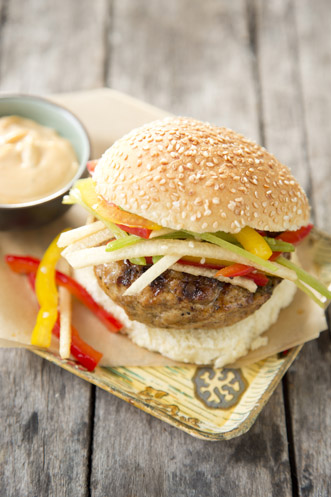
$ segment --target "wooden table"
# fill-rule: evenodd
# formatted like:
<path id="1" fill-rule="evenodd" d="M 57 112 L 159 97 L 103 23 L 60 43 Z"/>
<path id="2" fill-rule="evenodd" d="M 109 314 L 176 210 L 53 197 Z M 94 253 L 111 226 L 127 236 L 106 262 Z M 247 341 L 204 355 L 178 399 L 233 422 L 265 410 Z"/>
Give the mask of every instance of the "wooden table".
<path id="1" fill-rule="evenodd" d="M 0 90 L 42 94 L 111 86 L 177 114 L 190 115 L 233 128 L 264 144 L 292 169 L 308 193 L 313 207 L 312 215 L 317 226 L 331 233 L 331 32 L 331 3 L 327 0 L 272 0 L 204 0 L 93 0 L 68 1 L 34 0 L 0 0 Z M 226 442 L 211 443 L 195 439 L 39 358 L 26 351 L 1 350 L 0 496 L 136 496 L 140 497 L 183 496 L 331 496 L 331 367 L 330 335 L 324 332 L 318 341 L 307 344 L 251 430 L 245 436 Z"/>

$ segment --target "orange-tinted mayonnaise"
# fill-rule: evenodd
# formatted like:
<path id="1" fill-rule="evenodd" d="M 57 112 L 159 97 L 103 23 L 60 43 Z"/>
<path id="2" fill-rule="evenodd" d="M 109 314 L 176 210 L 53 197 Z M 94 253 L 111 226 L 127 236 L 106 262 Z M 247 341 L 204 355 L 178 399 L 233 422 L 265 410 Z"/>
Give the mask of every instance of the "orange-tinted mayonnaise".
<path id="1" fill-rule="evenodd" d="M 10 204 L 23 203 L 43 198 L 61 189 L 72 179 L 78 168 L 78 161 L 72 146 L 68 140 L 61 137 L 53 129 L 42 126 L 34 121 L 16 116 L 0 117 L 0 204 Z"/>

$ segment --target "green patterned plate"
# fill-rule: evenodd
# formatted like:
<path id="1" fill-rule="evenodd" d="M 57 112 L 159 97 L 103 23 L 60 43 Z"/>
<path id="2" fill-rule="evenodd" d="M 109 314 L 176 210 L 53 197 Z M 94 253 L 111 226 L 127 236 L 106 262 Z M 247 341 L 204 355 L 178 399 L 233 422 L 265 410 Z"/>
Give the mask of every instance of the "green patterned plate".
<path id="1" fill-rule="evenodd" d="M 249 366 L 239 369 L 186 366 L 182 367 L 132 367 L 106 368 L 98 367 L 92 374 L 71 360 L 62 360 L 59 356 L 47 351 L 35 351 L 33 352 L 54 363 L 164 421 L 194 436 L 207 440 L 221 440 L 233 438 L 246 432 L 252 425 L 281 379 L 301 349 L 301 345 L 290 350 L 286 355 L 280 354 L 273 356 Z"/>
<path id="2" fill-rule="evenodd" d="M 197 437 L 207 440 L 220 440 L 233 438 L 246 432 L 251 426 L 302 347 L 298 345 L 284 354 L 274 355 L 264 360 L 240 369 L 185 366 L 181 367 L 138 367 L 98 368 L 91 374 L 72 360 L 63 360 L 57 355 L 49 351 L 34 350 L 35 353 L 164 421 Z M 165 116 L 165 112 L 109 89 L 102 89 L 88 92 L 76 93 L 54 97 L 57 102 L 66 106 L 80 117 L 87 127 L 91 136 L 94 153 L 96 158 L 115 140 L 134 127 L 157 118 Z M 331 237 L 315 230 L 312 235 L 313 259 L 319 269 L 319 276 L 323 282 L 329 284 L 331 280 Z M 45 232 L 44 237 L 45 244 L 52 237 Z M 6 250 L 13 250 L 11 238 Z M 24 251 L 27 251 L 27 243 L 24 239 Z M 41 235 L 37 241 L 41 244 L 42 239 Z"/>

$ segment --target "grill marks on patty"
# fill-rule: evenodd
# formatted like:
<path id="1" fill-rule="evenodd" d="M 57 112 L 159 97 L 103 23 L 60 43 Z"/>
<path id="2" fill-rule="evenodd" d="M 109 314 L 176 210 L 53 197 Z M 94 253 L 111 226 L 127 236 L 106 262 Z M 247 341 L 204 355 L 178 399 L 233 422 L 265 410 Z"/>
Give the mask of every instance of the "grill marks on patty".
<path id="1" fill-rule="evenodd" d="M 170 328 L 213 328 L 232 325 L 250 315 L 263 305 L 271 296 L 274 287 L 280 282 L 279 278 L 271 277 L 268 284 L 264 287 L 259 287 L 256 292 L 252 293 L 245 289 L 210 278 L 180 272 L 169 269 L 157 278 L 137 296 L 123 296 L 124 291 L 144 272 L 150 267 L 132 264 L 127 260 L 96 266 L 95 271 L 99 284 L 108 296 L 125 310 L 130 319 L 139 321 L 153 327 Z"/>

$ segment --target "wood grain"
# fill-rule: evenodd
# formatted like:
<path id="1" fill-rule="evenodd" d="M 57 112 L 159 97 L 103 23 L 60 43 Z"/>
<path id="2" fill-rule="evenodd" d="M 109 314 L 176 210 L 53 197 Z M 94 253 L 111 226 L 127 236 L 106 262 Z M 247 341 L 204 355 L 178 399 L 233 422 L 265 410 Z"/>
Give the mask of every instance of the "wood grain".
<path id="1" fill-rule="evenodd" d="M 192 2 L 170 2 L 136 3 L 127 0 L 114 3 L 109 67 L 108 80 L 114 88 L 124 91 L 178 114 L 190 115 L 227 125 L 259 139 L 259 117 L 257 113 L 257 93 L 254 59 L 245 2 L 208 1 L 208 5 Z M 169 495 L 216 496 L 226 492 L 230 495 L 265 495 L 291 495 L 291 482 L 282 392 L 279 388 L 269 407 L 258 420 L 253 431 L 237 440 L 225 443 L 211 444 L 195 440 L 113 398 L 101 391 L 97 390 L 91 482 L 92 495 L 97 497 L 113 493 L 118 496 Z M 186 18 L 182 30 L 178 28 L 178 20 Z M 112 470 L 108 471 L 110 460 Z"/>
<path id="2" fill-rule="evenodd" d="M 0 349 L 0 376 L 1 406 L 0 416 L 2 421 L 0 443 L 0 495 L 4 497 L 37 495 L 44 496 L 85 496 L 88 476 L 88 466 L 90 439 L 90 409 L 91 385 L 39 358 L 30 352 L 21 350 Z"/>
<path id="3" fill-rule="evenodd" d="M 330 215 L 331 211 L 330 197 L 331 193 L 330 175 L 331 171 L 330 160 L 331 149 L 330 138 L 331 126 L 330 122 L 331 106 L 331 41 L 329 30 L 331 19 L 330 3 L 326 1 L 320 1 L 317 9 L 308 2 L 295 2 L 295 24 L 298 40 L 298 54 L 300 77 L 306 132 L 307 156 L 311 171 L 311 180 L 315 222 L 320 228 L 331 231 Z M 290 403 L 295 444 L 295 458 L 297 469 L 298 494 L 303 497 L 312 495 L 327 496 L 331 494 L 331 467 L 330 462 L 331 444 L 330 440 L 331 426 L 330 364 L 331 360 L 331 345 L 330 334 L 325 333 L 318 340 L 306 345 L 301 359 L 289 373 L 289 382 Z"/>
<path id="4" fill-rule="evenodd" d="M 259 1 L 257 14 L 259 65 L 261 81 L 266 146 L 275 152 L 282 161 L 291 166 L 294 173 L 306 190 L 315 209 L 313 213 L 317 226 L 327 228 L 320 210 L 323 203 L 323 213 L 330 215 L 330 201 L 327 199 L 329 184 L 325 185 L 320 192 L 316 190 L 316 170 L 318 178 L 328 168 L 325 162 L 319 171 L 318 163 L 320 159 L 314 155 L 309 144 L 311 140 L 320 140 L 324 133 L 317 124 L 305 119 L 312 111 L 303 90 L 316 77 L 313 73 L 323 67 L 327 72 L 327 66 L 312 56 L 310 44 L 319 36 L 321 26 L 320 22 L 312 22 L 311 12 L 302 13 L 302 4 L 296 6 L 300 13 L 295 8 L 291 0 L 282 0 L 276 4 Z M 328 394 L 330 382 L 330 362 L 331 344 L 326 334 L 316 342 L 306 345 L 299 358 L 288 374 L 288 379 L 285 385 L 288 398 L 287 413 L 290 433 L 289 444 L 294 491 L 302 495 L 330 495 L 331 470 L 329 462 L 330 448 L 329 437 L 323 437 L 322 433 L 330 433 L 331 416 L 329 414 L 330 398 Z M 298 22 L 296 16 L 304 16 L 310 31 L 310 39 L 296 28 Z M 303 59 L 307 65 L 306 57 L 311 57 L 309 70 L 302 72 Z M 315 437 L 311 448 L 311 429 Z M 321 10 L 316 17 L 315 21 L 323 14 Z M 324 142 L 324 153 L 329 145 Z M 327 78 L 331 78 L 331 66 Z M 322 113 L 329 109 L 320 109 Z M 326 86 L 323 94 L 327 95 Z M 316 401 L 311 401 L 312 394 Z M 319 44 L 325 43 L 320 39 Z"/>
<path id="5" fill-rule="evenodd" d="M 298 40 L 298 59 L 299 63 L 301 88 L 304 108 L 304 119 L 306 130 L 306 138 L 308 150 L 308 159 L 311 167 L 312 187 L 314 197 L 315 219 L 319 227 L 331 232 L 330 202 L 331 192 L 331 183 L 330 179 L 331 169 L 330 157 L 331 153 L 331 118 L 331 42 L 330 29 L 331 15 L 330 2 L 326 0 L 320 0 L 317 6 L 306 0 L 301 1 L 295 1 L 295 21 L 294 28 L 297 32 Z"/>
<path id="6" fill-rule="evenodd" d="M 279 160 L 291 168 L 295 176 L 306 191 L 310 194 L 310 172 L 307 157 L 307 150 L 299 78 L 297 36 L 293 28 L 294 16 L 292 0 L 281 0 L 277 2 L 266 2 L 259 0 L 257 4 L 256 17 L 258 64 L 261 92 L 261 102 L 265 144 L 266 148 L 276 155 Z"/>
<path id="7" fill-rule="evenodd" d="M 280 385 L 277 390 L 251 430 L 245 436 L 225 442 L 207 442 L 196 439 L 134 408 L 98 389 L 96 399 L 96 408 L 93 453 L 93 468 L 91 482 L 91 496 L 96 497 L 110 495 L 118 497 L 154 496 L 165 497 L 173 495 L 177 497 L 230 496 L 241 496 L 254 495 L 254 497 L 277 496 L 288 497 L 292 496 L 287 456 L 287 442 L 279 422 L 283 417 L 282 389 Z"/>
<path id="8" fill-rule="evenodd" d="M 92 432 L 91 428 L 93 420 L 91 413 L 94 387 L 70 375 L 26 351 L 0 350 L 1 418 L 7 428 L 0 431 L 0 495 L 11 497 L 15 495 L 26 496 L 34 495 L 51 496 L 88 496 L 90 447 Z M 103 85 L 105 47 L 104 38 L 106 1 L 58 2 L 31 0 L 24 2 L 17 0 L 4 0 L 0 5 L 1 30 L 0 35 L 0 90 L 15 92 L 47 93 L 88 88 Z"/>
<path id="9" fill-rule="evenodd" d="M 112 54 L 107 81 L 110 86 L 180 115 L 188 115 L 236 129 L 254 139 L 258 139 L 257 102 L 251 63 L 251 50 L 247 25 L 245 1 L 241 0 L 236 2 L 209 0 L 202 2 L 198 0 L 166 1 L 168 2 L 142 0 L 138 2 L 127 0 L 114 1 L 113 14 L 113 29 L 109 38 Z"/>
<path id="10" fill-rule="evenodd" d="M 330 385 L 331 381 L 331 355 L 330 338 L 328 334 L 324 332 L 318 340 L 306 344 L 299 361 L 295 363 L 288 373 L 289 383 L 290 405 L 293 429 L 293 437 L 295 441 L 295 448 L 294 452 L 297 471 L 298 490 L 300 497 L 315 496 L 321 496 L 326 497 L 331 495 L 331 473 L 330 464 L 331 442 L 330 436 L 331 430 L 331 417 L 330 413 L 331 399 Z"/>
<path id="11" fill-rule="evenodd" d="M 108 85 L 178 114 L 190 115 L 230 127 L 266 144 L 279 159 L 288 164 L 310 195 L 318 225 L 331 232 L 330 193 L 331 39 L 330 35 L 331 7 L 329 0 L 280 0 L 276 2 L 257 0 L 204 0 L 161 1 L 103 0 L 74 2 L 42 0 L 0 0 L 0 90 L 43 93 L 77 90 Z M 331 495 L 330 440 L 330 339 L 324 334 L 319 340 L 307 345 L 293 367 L 284 385 L 286 405 L 280 385 L 249 433 L 235 440 L 213 443 L 197 440 L 61 370 L 26 351 L 0 350 L 1 419 L 3 428 L 0 432 L 0 496 L 96 496 L 113 495 L 117 497 L 184 496 L 323 496 Z"/>
<path id="12" fill-rule="evenodd" d="M 4 2 L 5 16 L 1 31 L 0 83 L 0 89 L 5 91 L 16 92 L 48 93 L 84 89 L 103 86 L 105 47 L 104 39 L 105 35 L 105 23 L 108 1 L 104 0 L 69 2 L 65 0 L 51 1 L 30 0 L 22 2 L 21 0 L 8 0 Z"/>

